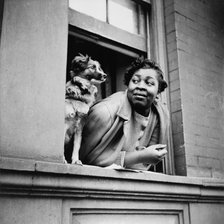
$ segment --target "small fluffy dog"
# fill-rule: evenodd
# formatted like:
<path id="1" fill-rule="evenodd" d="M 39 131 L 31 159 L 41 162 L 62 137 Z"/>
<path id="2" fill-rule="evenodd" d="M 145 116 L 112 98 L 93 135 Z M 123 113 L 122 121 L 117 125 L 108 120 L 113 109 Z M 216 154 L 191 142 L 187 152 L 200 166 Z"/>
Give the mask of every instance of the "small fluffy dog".
<path id="1" fill-rule="evenodd" d="M 102 69 L 98 61 L 92 60 L 91 57 L 80 54 L 72 60 L 71 72 L 70 72 L 71 80 L 66 83 L 65 108 L 65 132 L 64 149 L 64 153 L 65 163 L 80 164 L 82 163 L 79 159 L 79 152 L 82 136 L 82 132 L 88 112 L 90 107 L 96 101 L 97 88 L 93 83 L 101 83 L 105 81 L 107 76 Z"/>

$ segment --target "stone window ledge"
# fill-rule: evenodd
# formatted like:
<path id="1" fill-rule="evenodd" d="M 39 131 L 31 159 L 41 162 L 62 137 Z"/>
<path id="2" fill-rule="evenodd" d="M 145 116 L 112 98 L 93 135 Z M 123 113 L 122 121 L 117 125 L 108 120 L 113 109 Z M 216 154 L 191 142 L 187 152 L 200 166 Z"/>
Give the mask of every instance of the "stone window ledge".
<path id="1" fill-rule="evenodd" d="M 43 195 L 65 197 L 107 197 L 135 199 L 142 199 L 146 200 L 156 198 L 156 200 L 180 201 L 205 201 L 224 202 L 224 179 L 200 178 L 192 178 L 180 176 L 173 176 L 150 172 L 143 172 L 119 171 L 92 166 L 69 165 L 65 164 L 22 159 L 8 158 L 2 157 L 0 160 L 0 194 Z"/>

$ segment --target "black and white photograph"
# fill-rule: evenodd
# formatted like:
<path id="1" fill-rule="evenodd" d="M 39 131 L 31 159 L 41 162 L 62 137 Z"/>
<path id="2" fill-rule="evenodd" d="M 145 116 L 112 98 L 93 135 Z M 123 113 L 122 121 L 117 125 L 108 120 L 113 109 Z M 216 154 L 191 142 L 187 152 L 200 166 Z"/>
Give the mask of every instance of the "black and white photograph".
<path id="1" fill-rule="evenodd" d="M 224 0 L 0 0 L 0 224 L 207 224 L 224 224 Z"/>

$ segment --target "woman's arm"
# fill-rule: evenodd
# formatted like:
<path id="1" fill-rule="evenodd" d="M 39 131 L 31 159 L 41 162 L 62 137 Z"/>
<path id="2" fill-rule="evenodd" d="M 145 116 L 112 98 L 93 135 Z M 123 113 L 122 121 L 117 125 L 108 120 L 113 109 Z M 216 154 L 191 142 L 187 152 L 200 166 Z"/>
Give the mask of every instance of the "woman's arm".
<path id="1" fill-rule="evenodd" d="M 91 108 L 85 125 L 83 130 L 81 147 L 79 153 L 79 154 L 81 161 L 85 163 L 86 158 L 89 154 L 99 143 L 102 139 L 102 138 L 111 126 L 111 119 L 110 114 L 105 105 L 103 104 L 96 104 Z"/>
<path id="2" fill-rule="evenodd" d="M 124 160 L 124 166 L 126 167 L 130 167 L 133 165 L 141 163 L 154 164 L 156 164 L 164 158 L 167 153 L 166 146 L 167 145 L 157 144 L 156 145 L 152 145 L 143 149 L 139 151 L 126 152 Z"/>

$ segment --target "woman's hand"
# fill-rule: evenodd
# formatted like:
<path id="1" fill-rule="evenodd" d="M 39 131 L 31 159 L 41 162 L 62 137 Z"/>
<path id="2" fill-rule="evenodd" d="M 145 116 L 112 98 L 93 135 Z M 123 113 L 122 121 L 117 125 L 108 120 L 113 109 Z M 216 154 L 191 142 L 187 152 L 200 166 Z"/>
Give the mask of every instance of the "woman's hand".
<path id="1" fill-rule="evenodd" d="M 155 144 L 157 145 L 153 145 L 146 147 L 140 147 L 139 146 L 138 151 L 126 152 L 124 163 L 125 166 L 128 167 L 132 165 L 141 163 L 152 164 L 156 164 L 164 158 L 167 153 L 166 146 L 167 145 L 161 144 Z"/>
<path id="2" fill-rule="evenodd" d="M 152 145 L 144 148 L 140 151 L 139 152 L 139 162 L 142 163 L 146 163 L 155 165 L 156 164 L 164 158 L 167 153 L 166 145 L 162 144 L 155 144 L 157 145 Z"/>

